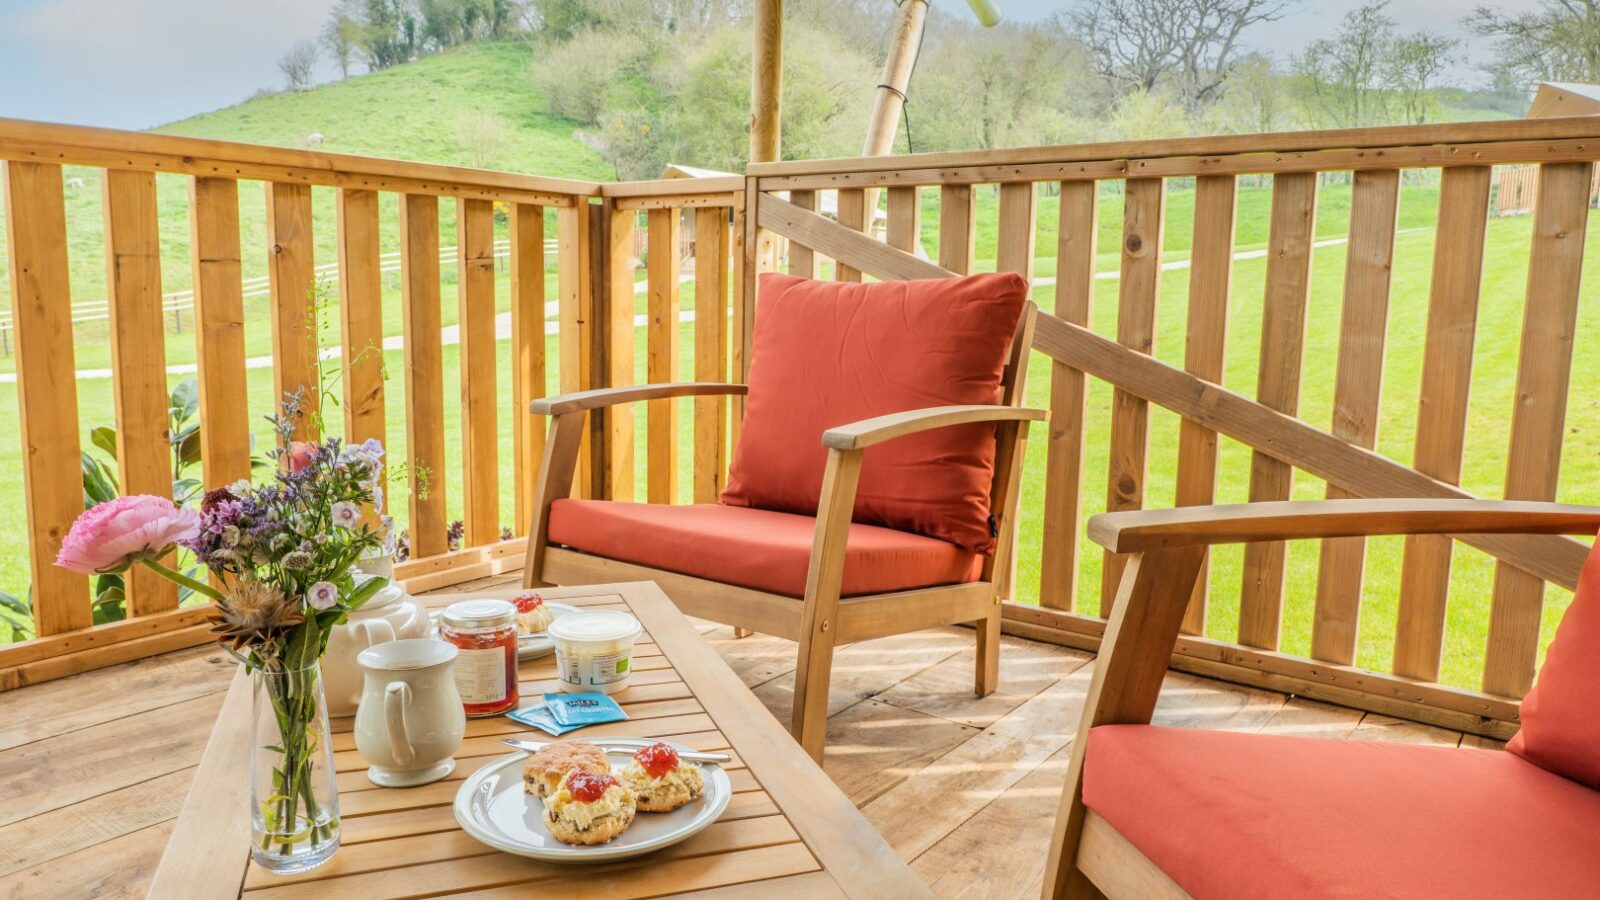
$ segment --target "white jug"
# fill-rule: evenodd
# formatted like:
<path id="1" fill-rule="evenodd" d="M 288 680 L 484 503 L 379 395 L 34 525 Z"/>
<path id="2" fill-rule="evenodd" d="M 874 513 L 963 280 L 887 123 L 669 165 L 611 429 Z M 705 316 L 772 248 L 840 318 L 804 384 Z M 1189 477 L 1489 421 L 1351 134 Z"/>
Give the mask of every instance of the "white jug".
<path id="1" fill-rule="evenodd" d="M 466 719 L 451 667 L 459 651 L 454 645 L 434 639 L 405 639 L 374 645 L 356 657 L 364 673 L 364 686 L 354 727 L 357 748 L 370 765 L 368 778 L 383 787 L 406 787 L 432 783 L 448 776 L 455 767 L 453 754 L 464 738 Z"/>
<path id="2" fill-rule="evenodd" d="M 346 622 L 331 629 L 322 665 L 329 716 L 348 716 L 354 714 L 362 692 L 363 676 L 356 656 L 370 646 L 401 639 L 426 637 L 431 629 L 427 613 L 421 602 L 396 585 L 390 583 L 380 590 L 359 609 L 350 613 Z M 358 584 L 365 577 L 357 575 Z"/>

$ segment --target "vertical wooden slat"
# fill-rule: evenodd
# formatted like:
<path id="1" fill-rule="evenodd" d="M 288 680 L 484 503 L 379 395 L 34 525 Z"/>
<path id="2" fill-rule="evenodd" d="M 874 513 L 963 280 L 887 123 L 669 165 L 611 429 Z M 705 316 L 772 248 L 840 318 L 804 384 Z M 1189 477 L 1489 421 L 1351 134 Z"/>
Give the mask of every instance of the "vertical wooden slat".
<path id="1" fill-rule="evenodd" d="M 370 439 L 385 440 L 385 426 L 381 263 L 380 258 L 378 196 L 375 191 L 342 189 L 338 193 L 337 214 L 339 282 L 344 365 L 343 394 L 346 442 L 357 443 Z"/>
<path id="2" fill-rule="evenodd" d="M 87 578 L 54 565 L 63 538 L 83 507 L 77 403 L 62 170 L 56 165 L 12 161 L 4 163 L 8 264 L 14 334 L 27 521 L 28 546 L 35 633 L 41 637 L 92 625 Z"/>
<path id="3" fill-rule="evenodd" d="M 529 411 L 529 402 L 546 395 L 545 273 L 544 207 L 527 204 L 514 204 L 509 207 L 508 233 L 510 258 L 512 383 L 513 399 L 511 414 L 515 471 L 515 514 L 513 529 L 516 535 L 525 535 L 533 510 L 537 473 L 544 447 L 543 421 Z"/>
<path id="4" fill-rule="evenodd" d="M 889 188 L 886 193 L 887 217 L 886 244 L 916 255 L 919 249 L 921 226 L 921 212 L 920 189 L 914 186 L 906 187 L 899 186 Z"/>
<path id="5" fill-rule="evenodd" d="M 605 250 L 608 244 L 610 224 L 617 212 L 614 199 L 603 198 L 590 206 L 588 218 L 586 259 L 588 263 L 589 304 L 582 335 L 586 343 L 584 350 L 589 382 L 594 388 L 606 385 L 614 358 L 606 342 L 611 298 L 608 286 L 609 274 Z M 607 416 L 588 416 L 586 433 L 588 437 L 589 497 L 608 499 L 611 451 Z M 614 357 L 618 365 L 624 364 L 621 357 Z"/>
<path id="6" fill-rule="evenodd" d="M 1504 494 L 1507 499 L 1552 500 L 1558 484 L 1588 212 L 1592 163 L 1543 164 L 1539 177 L 1519 361 Z M 1503 561 L 1497 561 L 1483 687 L 1489 693 L 1520 697 L 1531 687 L 1537 655 L 1544 588 L 1543 579 Z"/>
<path id="7" fill-rule="evenodd" d="M 439 228 L 437 198 L 430 195 L 404 195 L 400 205 L 402 308 L 406 386 L 406 424 L 410 474 L 409 545 L 412 558 L 422 558 L 447 551 L 447 532 L 441 319 Z"/>
<path id="8" fill-rule="evenodd" d="M 493 209 L 489 200 L 465 199 L 457 200 L 458 316 L 463 481 L 465 506 L 463 546 L 478 546 L 499 540 L 500 532 L 498 509 L 499 489 L 495 323 L 496 314 Z"/>
<path id="9" fill-rule="evenodd" d="M 1235 225 L 1236 181 L 1232 175 L 1214 175 L 1197 177 L 1186 330 L 1185 371 L 1219 385 L 1224 373 L 1228 304 Z M 1185 418 L 1180 423 L 1175 495 L 1176 506 L 1207 505 L 1213 503 L 1217 469 L 1217 433 Z M 1182 628 L 1187 634 L 1205 633 L 1209 555 L 1203 560 Z"/>
<path id="10" fill-rule="evenodd" d="M 559 384 L 563 394 L 593 388 L 591 358 L 593 319 L 592 249 L 589 238 L 590 231 L 591 203 L 580 197 L 572 207 L 561 207 L 557 214 L 558 237 L 558 256 Z M 575 496 L 591 497 L 590 431 L 586 429 L 582 438 L 578 464 L 575 471 Z"/>
<path id="11" fill-rule="evenodd" d="M 1259 403 L 1293 416 L 1298 405 L 1315 227 L 1317 176 L 1314 172 L 1274 175 L 1257 393 Z M 1286 547 L 1283 542 L 1264 542 L 1245 545 L 1240 618 L 1240 644 L 1274 650 L 1279 641 Z M 1252 453 L 1249 499 L 1253 502 L 1289 499 L 1292 488 L 1293 467 L 1257 450 Z"/>
<path id="12" fill-rule="evenodd" d="M 791 240 L 788 244 L 788 273 L 808 278 L 816 278 L 816 257 L 814 251 L 810 248 Z M 816 192 L 812 190 L 791 190 L 790 202 L 802 209 L 815 211 L 816 201 Z"/>
<path id="13" fill-rule="evenodd" d="M 304 440 L 317 440 L 320 410 L 320 382 L 318 372 L 311 194 L 310 186 L 302 183 L 273 183 L 265 184 L 269 249 L 268 263 L 276 404 L 298 393 L 301 416 L 296 424 L 295 437 Z"/>
<path id="14" fill-rule="evenodd" d="M 1418 410 L 1412 467 L 1425 474 L 1454 485 L 1460 477 L 1491 184 L 1491 166 L 1445 168 L 1442 174 Z M 1402 566 L 1393 672 L 1406 677 L 1435 680 L 1439 675 L 1453 544 L 1449 536 L 1429 535 L 1406 538 Z"/>
<path id="15" fill-rule="evenodd" d="M 1082 512 L 1082 492 L 1087 376 L 1065 363 L 1053 360 L 1051 375 L 1051 416 L 1048 433 L 1040 592 L 1041 606 L 1070 610 L 1074 608 L 1080 561 L 1078 528 Z M 1068 322 L 1087 327 L 1090 322 L 1094 289 L 1096 243 L 1098 227 L 1098 183 L 1091 181 L 1061 182 L 1054 314 Z"/>
<path id="16" fill-rule="evenodd" d="M 679 257 L 680 211 L 675 209 L 652 209 L 647 212 L 647 294 L 648 298 L 647 377 L 649 383 L 674 382 L 678 349 L 680 294 L 678 279 L 680 270 Z M 647 412 L 647 498 L 649 503 L 672 503 L 677 497 L 678 475 L 677 402 L 669 399 L 649 401 Z"/>
<path id="17" fill-rule="evenodd" d="M 1030 282 L 1035 248 L 1035 193 L 1033 183 L 1021 182 L 1000 185 L 997 240 L 997 271 L 1014 272 Z M 996 557 L 993 568 L 997 594 L 1002 599 L 1010 599 L 1016 564 L 1013 540 L 1003 548 L 1004 558 Z M 1028 355 L 1023 353 L 1021 365 L 1026 367 Z"/>
<path id="18" fill-rule="evenodd" d="M 1354 174 L 1331 433 L 1369 450 L 1376 445 L 1387 319 L 1394 254 L 1400 175 L 1399 170 L 1366 170 Z M 1322 542 L 1312 636 L 1312 657 L 1349 666 L 1355 661 L 1366 541 L 1359 537 L 1326 540 Z M 1329 483 L 1326 494 L 1329 499 L 1351 498 L 1355 495 Z"/>
<path id="19" fill-rule="evenodd" d="M 103 213 L 106 244 L 107 281 L 119 486 L 121 493 L 171 496 L 173 480 L 165 365 L 160 261 L 155 178 L 154 173 L 120 170 L 103 171 Z M 135 565 L 124 577 L 130 615 L 144 615 L 178 607 L 177 586 L 148 568 Z"/>
<path id="20" fill-rule="evenodd" d="M 728 378 L 728 331 L 729 222 L 727 213 L 718 207 L 695 211 L 695 381 L 722 382 Z M 726 397 L 714 396 L 695 398 L 694 500 L 698 503 L 715 503 L 725 482 Z"/>
<path id="21" fill-rule="evenodd" d="M 1126 180 L 1117 331 L 1117 341 L 1146 354 L 1153 352 L 1163 231 L 1164 181 L 1158 177 Z M 1119 389 L 1113 391 L 1107 502 L 1107 511 L 1135 509 L 1143 506 L 1147 469 L 1148 403 L 1130 392 Z M 1120 581 L 1126 557 L 1107 551 L 1103 558 L 1100 615 L 1108 615 Z"/>
<path id="22" fill-rule="evenodd" d="M 867 232 L 871 219 L 869 211 L 866 207 L 866 191 L 862 189 L 839 189 L 837 193 L 837 216 L 839 224 L 861 232 Z M 861 271 L 840 261 L 835 259 L 835 280 L 845 282 L 861 282 L 863 279 Z"/>
<path id="23" fill-rule="evenodd" d="M 754 179 L 747 179 L 747 189 L 736 197 L 730 234 L 730 255 L 733 268 L 731 279 L 733 295 L 730 299 L 730 380 L 740 383 L 747 382 L 750 349 L 756 299 L 755 272 L 748 248 L 755 238 L 755 208 L 759 195 Z M 738 447 L 745 399 L 741 396 L 732 399 L 729 421 L 730 446 Z"/>
<path id="24" fill-rule="evenodd" d="M 940 193 L 939 245 L 939 265 L 958 274 L 971 274 L 975 252 L 975 235 L 976 205 L 973 185 L 942 185 Z"/>
<path id="25" fill-rule="evenodd" d="M 243 398 L 247 397 L 238 197 L 237 183 L 231 179 L 198 177 L 190 180 L 190 248 L 194 294 L 197 379 L 200 402 L 200 439 L 204 485 L 209 490 L 250 476 L 249 409 Z"/>
<path id="26" fill-rule="evenodd" d="M 635 236 L 638 218 L 633 210 L 613 210 L 608 221 L 606 297 L 609 304 L 604 316 L 609 349 L 608 387 L 631 385 L 634 379 L 636 253 Z M 623 501 L 634 500 L 634 414 L 631 404 L 616 404 L 604 412 L 608 438 L 607 454 L 609 499 Z"/>

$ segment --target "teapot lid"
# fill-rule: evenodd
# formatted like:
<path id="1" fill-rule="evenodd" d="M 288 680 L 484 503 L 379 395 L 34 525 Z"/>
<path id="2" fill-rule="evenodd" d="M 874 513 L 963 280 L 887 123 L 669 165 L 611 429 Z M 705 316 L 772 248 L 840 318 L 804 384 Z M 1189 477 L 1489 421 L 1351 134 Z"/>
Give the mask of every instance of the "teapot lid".
<path id="1" fill-rule="evenodd" d="M 365 602 L 355 613 L 359 613 L 382 608 L 390 606 L 405 595 L 404 589 L 391 581 Z M 354 582 L 358 587 L 367 581 L 380 576 L 368 575 L 363 573 L 354 575 Z"/>

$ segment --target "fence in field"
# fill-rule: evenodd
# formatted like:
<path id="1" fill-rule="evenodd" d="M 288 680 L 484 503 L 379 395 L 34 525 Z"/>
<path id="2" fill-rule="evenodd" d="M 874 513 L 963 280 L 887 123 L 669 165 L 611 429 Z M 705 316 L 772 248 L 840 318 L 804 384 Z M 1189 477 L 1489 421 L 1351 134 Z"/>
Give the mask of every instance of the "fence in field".
<path id="1" fill-rule="evenodd" d="M 1230 440 L 1249 447 L 1249 498 L 1288 498 L 1296 472 L 1325 483 L 1328 496 L 1460 496 L 1467 418 L 1475 346 L 1516 345 L 1516 386 L 1503 488 L 1506 498 L 1553 499 L 1559 473 L 1590 192 L 1600 148 L 1600 121 L 1570 118 L 759 164 L 745 177 L 607 185 L 207 141 L 0 121 L 17 349 L 38 639 L 0 649 L 0 686 L 11 686 L 205 640 L 200 610 L 175 608 L 176 596 L 149 580 L 132 584 L 129 620 L 91 628 L 86 583 L 48 564 L 81 503 L 60 166 L 106 168 L 107 253 L 119 262 L 109 290 L 119 444 L 130 490 L 162 490 L 165 423 L 152 186 L 158 171 L 189 177 L 206 482 L 223 484 L 247 472 L 243 391 L 237 180 L 266 182 L 276 383 L 290 390 L 314 377 L 306 300 L 312 280 L 310 191 L 337 188 L 341 341 L 349 352 L 381 338 L 376 194 L 399 193 L 407 452 L 412 465 L 462 467 L 465 545 L 446 553 L 444 495 L 406 495 L 414 556 L 398 573 L 425 588 L 520 566 L 523 541 L 500 541 L 498 454 L 515 457 L 515 524 L 525 526 L 544 424 L 523 412 L 554 366 L 562 392 L 631 383 L 638 340 L 648 381 L 742 379 L 748 368 L 757 272 L 776 267 L 783 238 L 789 271 L 851 280 L 938 277 L 975 270 L 979 226 L 996 230 L 997 268 L 1031 275 L 1054 264 L 1053 292 L 1034 344 L 1051 371 L 1042 496 L 1023 515 L 1043 518 L 1039 606 L 1007 602 L 1005 626 L 1015 633 L 1085 648 L 1097 645 L 1123 561 L 1105 556 L 1095 605 L 1079 595 L 1086 496 L 1103 495 L 1110 510 L 1143 507 L 1153 480 L 1174 481 L 1177 505 L 1207 504 L 1217 495 L 1218 448 Z M 1321 544 L 1309 656 L 1281 650 L 1286 551 L 1280 543 L 1247 547 L 1238 597 L 1196 597 L 1174 665 L 1182 669 L 1490 735 L 1506 735 L 1533 673 L 1546 582 L 1573 586 L 1586 547 L 1565 537 L 1470 536 L 1410 538 L 1405 544 L 1391 667 L 1376 672 L 1354 665 L 1360 619 L 1371 607 L 1360 538 Z M 738 423 L 737 400 L 692 400 L 692 453 L 677 448 L 688 401 L 613 408 L 591 420 L 577 468 L 580 495 L 664 502 L 716 499 Z M 1438 202 L 1413 452 L 1404 463 L 1375 452 L 1402 170 L 1437 170 Z M 1530 165 L 1538 180 L 1520 334 L 1479 332 L 1479 298 L 1495 170 Z M 1241 181 L 1271 185 L 1253 390 L 1223 388 Z M 1439 684 L 1454 540 L 1496 559 L 1482 685 L 1470 690 Z M 1306 335 L 1319 184 L 1327 172 L 1350 173 L 1349 227 L 1338 334 Z M 462 455 L 445 461 L 438 203 L 458 203 Z M 1194 191 L 1182 366 L 1153 355 L 1170 186 Z M 512 397 L 496 396 L 492 202 L 509 213 Z M 378 436 L 391 410 L 377 372 L 356 364 L 342 381 L 346 434 Z M 1331 428 L 1298 416 L 1307 340 L 1337 342 Z M 694 325 L 680 327 L 680 287 L 688 267 L 678 253 L 646 255 L 643 334 L 635 332 L 638 239 L 675 247 L 693 229 Z M 1100 250 L 1118 254 L 1114 340 L 1089 328 Z M 1089 470 L 1090 394 L 1094 383 L 1111 386 L 1106 470 Z M 557 342 L 548 360 L 543 339 L 547 208 L 555 208 Z M 1118 245 L 1097 247 L 1101 186 L 1122 196 Z M 1152 405 L 1179 416 L 1176 454 L 1151 455 Z M 1208 610 L 1236 609 L 1239 629 L 1226 640 L 1203 637 Z M 1057 206 L 1055 241 L 1036 245 L 1039 204 Z M 979 222 L 978 187 L 999 193 L 995 222 Z M 643 481 L 635 483 L 635 429 L 644 431 Z M 881 200 L 887 214 L 881 241 L 868 226 Z M 937 224 L 921 222 L 923 202 L 937 192 Z M 509 448 L 495 437 L 503 416 L 513 417 Z"/>

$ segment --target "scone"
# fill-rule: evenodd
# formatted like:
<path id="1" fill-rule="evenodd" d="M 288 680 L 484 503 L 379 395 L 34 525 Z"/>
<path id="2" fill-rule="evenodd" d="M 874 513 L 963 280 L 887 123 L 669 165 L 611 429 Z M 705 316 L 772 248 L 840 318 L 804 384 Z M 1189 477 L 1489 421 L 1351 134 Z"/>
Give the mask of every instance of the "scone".
<path id="1" fill-rule="evenodd" d="M 609 775 L 610 767 L 606 754 L 595 745 L 574 741 L 554 742 L 534 753 L 526 760 L 524 768 L 524 781 L 527 792 L 541 798 L 545 798 L 558 789 L 565 777 L 575 769 Z"/>
<path id="2" fill-rule="evenodd" d="M 669 745 L 657 742 L 636 752 L 621 774 L 622 782 L 637 795 L 637 808 L 646 812 L 665 813 L 678 809 L 701 795 L 705 784 L 699 766 L 681 761 L 676 751 Z"/>
<path id="3" fill-rule="evenodd" d="M 546 631 L 554 618 L 554 611 L 545 604 L 542 596 L 535 592 L 529 592 L 518 596 L 511 601 L 517 608 L 518 631 L 520 635 L 538 634 Z"/>
<path id="4" fill-rule="evenodd" d="M 546 826 L 555 838 L 565 843 L 580 845 L 595 845 L 610 841 L 630 826 L 636 814 L 636 802 L 632 792 L 611 775 L 575 769 L 543 800 Z"/>

